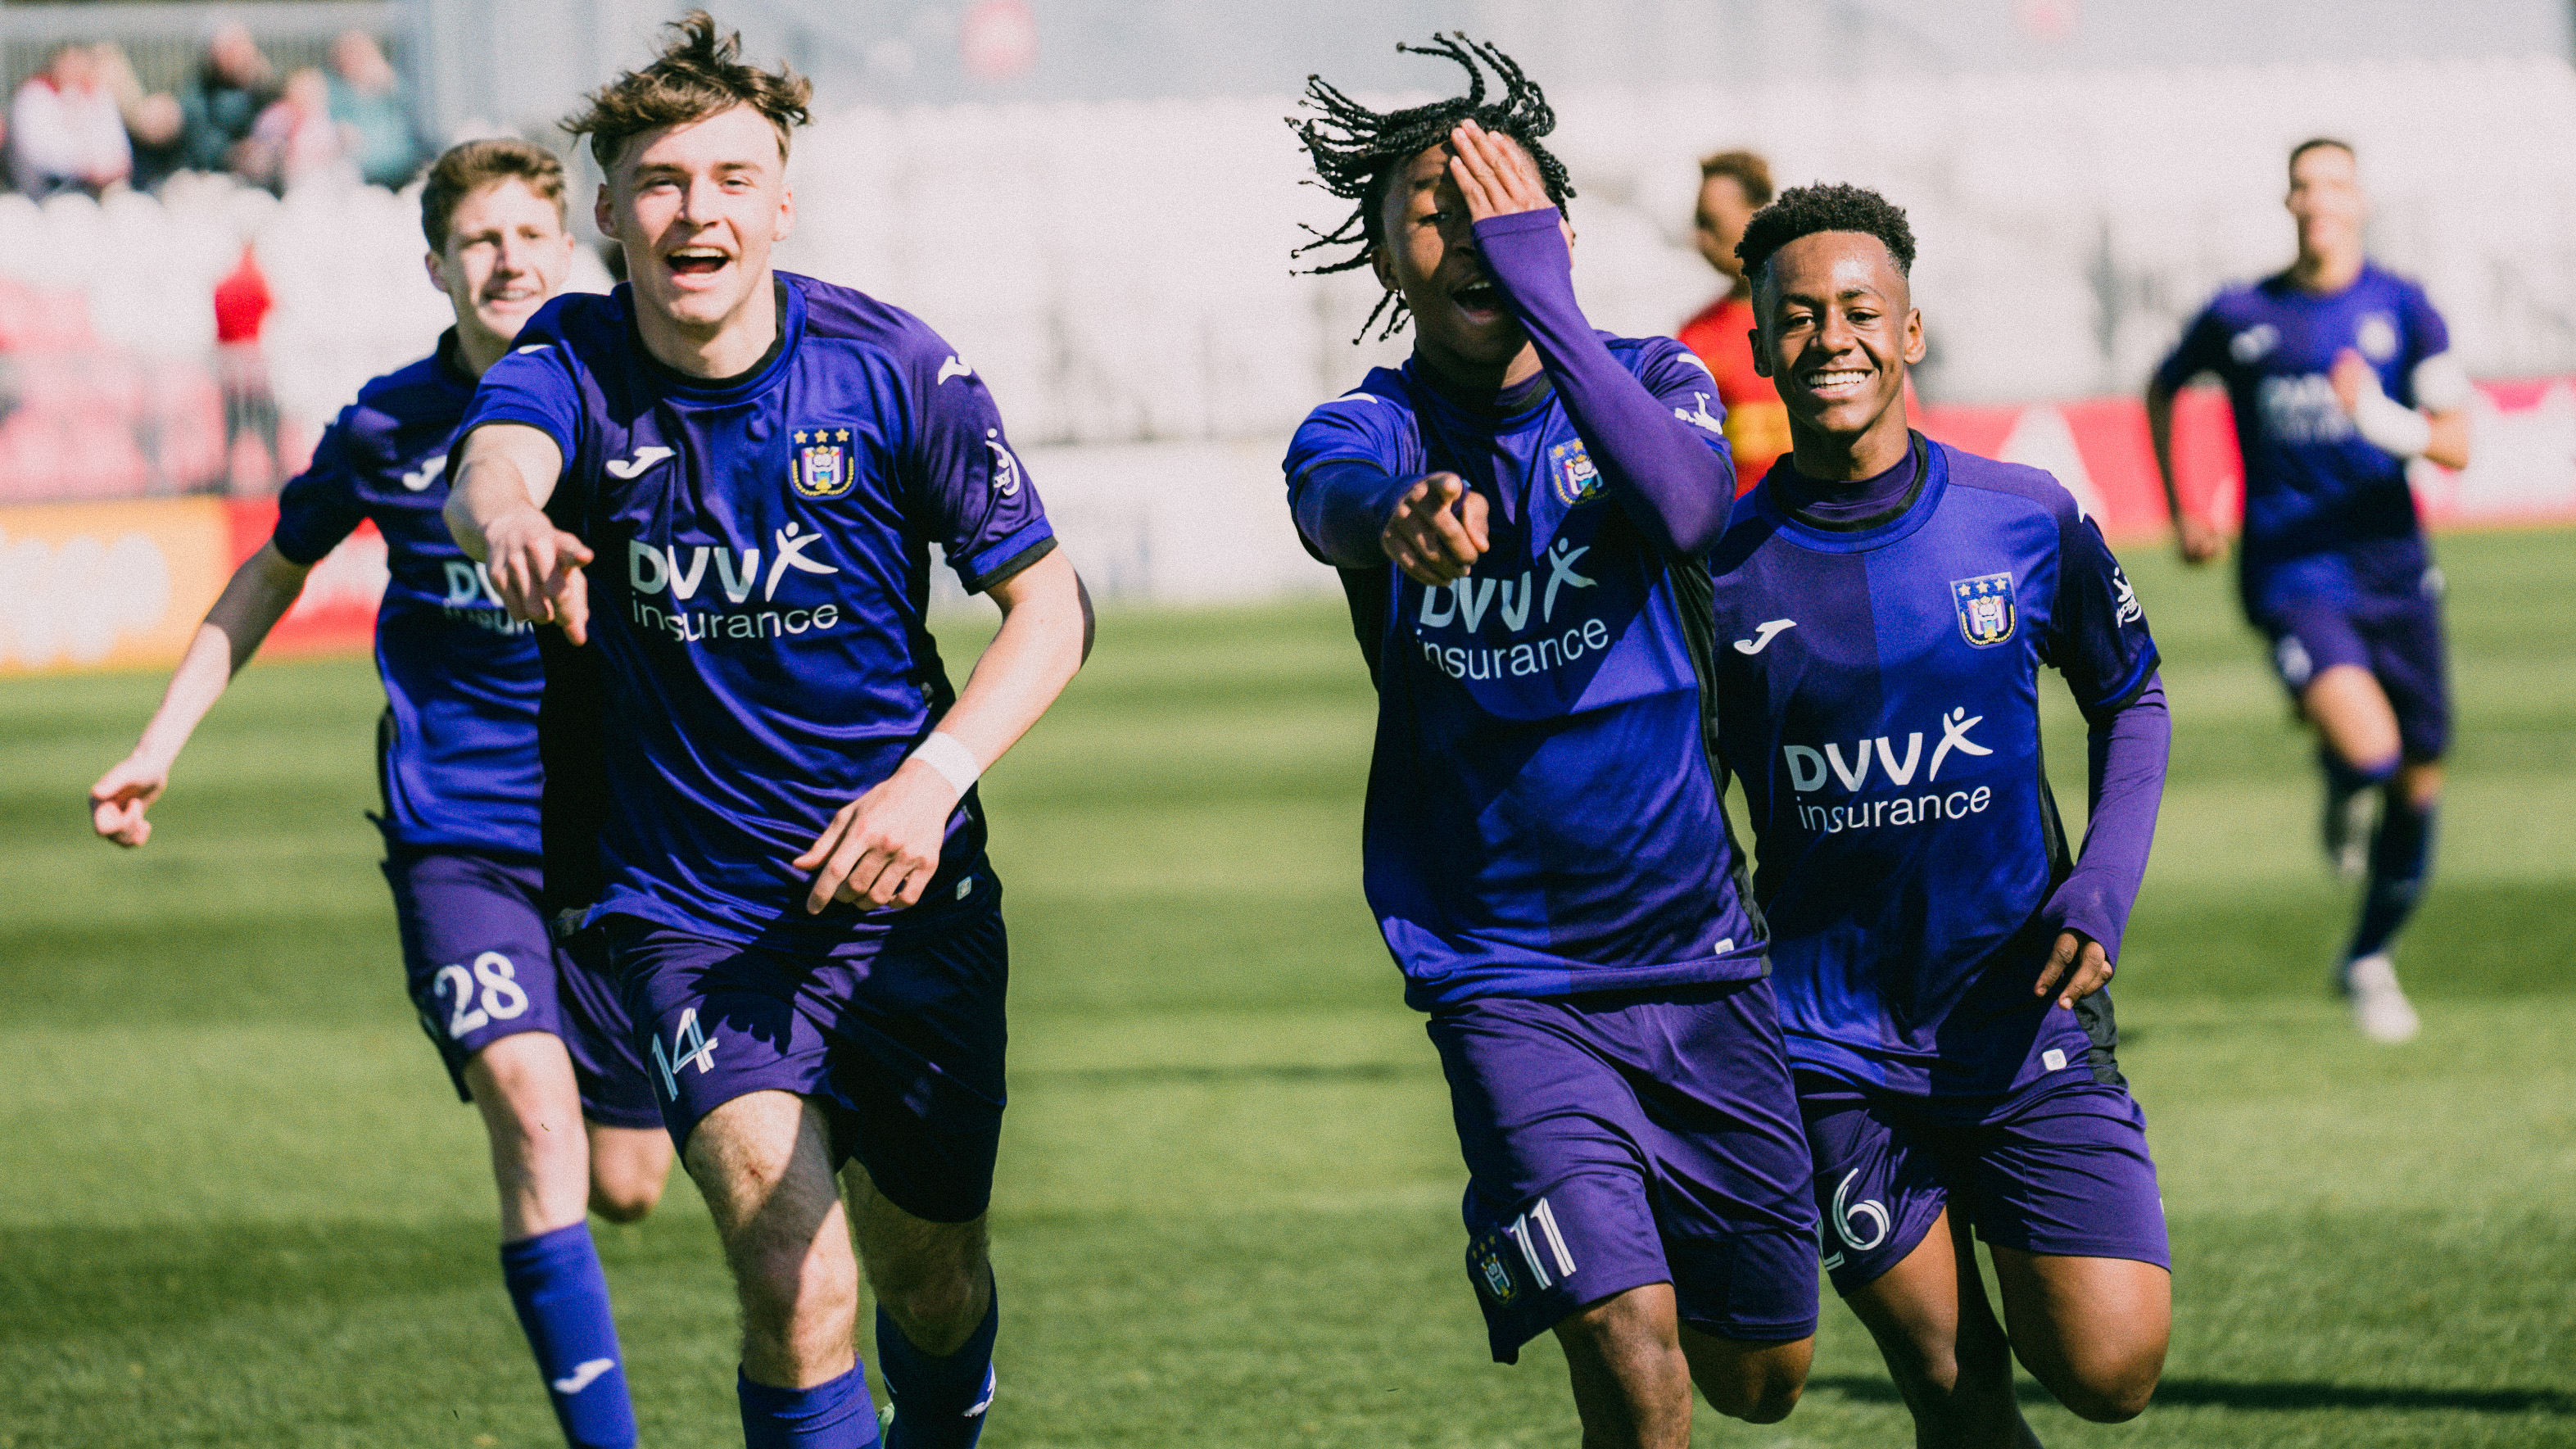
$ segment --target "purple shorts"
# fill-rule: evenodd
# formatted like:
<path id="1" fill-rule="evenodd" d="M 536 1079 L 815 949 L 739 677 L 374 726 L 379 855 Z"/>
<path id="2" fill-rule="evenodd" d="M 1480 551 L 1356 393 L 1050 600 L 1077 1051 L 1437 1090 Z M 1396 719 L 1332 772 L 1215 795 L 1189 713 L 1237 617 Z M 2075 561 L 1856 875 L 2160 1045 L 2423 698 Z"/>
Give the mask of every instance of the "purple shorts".
<path id="1" fill-rule="evenodd" d="M 441 1055 L 461 1100 L 471 1101 L 463 1070 L 474 1055 L 503 1036 L 542 1031 L 562 1039 L 571 1058 L 585 1118 L 609 1127 L 650 1128 L 660 1121 L 619 990 L 595 932 L 560 945 L 551 938 L 540 907 L 540 869 L 476 853 L 395 846 L 381 866 L 394 895 L 411 997 L 425 1031 Z"/>
<path id="2" fill-rule="evenodd" d="M 1466 1269 L 1483 1307 L 1495 1360 L 1515 1363 L 1519 1347 L 1581 1308 L 1639 1286 L 1671 1283 L 1681 1319 L 1703 1332 L 1738 1341 L 1779 1342 L 1809 1337 L 1818 1323 L 1817 1256 L 1810 1172 L 1770 983 L 1759 979 L 1658 990 L 1555 998 L 1482 998 L 1442 1007 L 1426 1023 L 1451 1087 L 1454 1116 L 1470 1178 L 1462 1209 L 1470 1239 Z"/>
<path id="3" fill-rule="evenodd" d="M 1859 1087 L 1836 1078 L 1801 1072 L 1796 1079 L 1814 1160 L 1814 1200 L 1823 1221 L 1824 1264 L 1838 1292 L 1847 1294 L 1885 1274 L 1918 1245 L 1947 1206 L 1986 1242 L 2037 1255 L 2121 1258 L 2171 1268 L 2162 1205 L 2139 1106 L 2123 1087 L 2083 1080 L 2061 1084 L 2045 1079 L 1970 1116 L 1931 1100 Z"/>
<path id="4" fill-rule="evenodd" d="M 2440 600 L 2431 593 L 2368 597 L 2347 603 L 2299 600 L 2268 611 L 2258 622 L 2271 642 L 2275 671 L 2295 698 L 2321 670 L 2342 664 L 2368 669 L 2381 685 L 2396 715 L 2404 759 L 2414 763 L 2438 760 L 2446 753 L 2451 724 Z"/>
<path id="5" fill-rule="evenodd" d="M 705 1113 L 734 1098 L 765 1089 L 786 1091 L 822 1101 L 831 1115 L 834 1167 L 856 1155 L 878 1189 L 908 1214 L 934 1222 L 968 1222 L 987 1211 L 1005 1099 L 1007 945 L 996 883 L 979 872 L 981 904 L 825 954 L 713 940 L 621 914 L 600 923 L 622 976 L 664 1125 L 679 1148 Z"/>

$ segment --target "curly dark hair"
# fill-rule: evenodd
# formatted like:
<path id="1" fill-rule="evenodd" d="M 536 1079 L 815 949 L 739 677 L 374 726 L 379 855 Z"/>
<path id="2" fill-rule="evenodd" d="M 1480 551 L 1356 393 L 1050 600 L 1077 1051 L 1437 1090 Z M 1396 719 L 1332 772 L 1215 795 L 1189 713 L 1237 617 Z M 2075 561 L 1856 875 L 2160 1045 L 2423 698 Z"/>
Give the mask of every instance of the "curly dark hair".
<path id="1" fill-rule="evenodd" d="M 1384 240 L 1383 210 L 1389 184 L 1398 168 L 1472 118 L 1485 130 L 1511 136 L 1530 154 L 1550 198 L 1562 210 L 1575 193 L 1563 164 L 1539 142 L 1554 129 L 1555 116 L 1538 85 L 1500 48 L 1454 31 L 1423 46 L 1399 43 L 1398 52 L 1448 57 L 1468 72 L 1469 88 L 1465 95 L 1390 113 L 1375 113 L 1317 76 L 1310 75 L 1301 107 L 1315 115 L 1286 120 L 1309 152 L 1317 175 L 1309 182 L 1356 203 L 1353 213 L 1329 233 L 1303 226 L 1314 239 L 1294 249 L 1292 258 L 1334 245 L 1355 247 L 1349 255 L 1307 269 L 1317 275 L 1349 271 L 1371 263 Z M 1391 290 L 1370 313 L 1361 335 L 1388 313 L 1382 337 L 1393 336 L 1408 316 L 1401 297 Z M 1501 86 L 1501 97 L 1488 103 L 1486 69 L 1489 65 Z"/>
<path id="2" fill-rule="evenodd" d="M 774 73 L 743 62 L 739 32 L 721 32 L 708 12 L 698 8 L 663 27 L 674 33 L 650 65 L 625 73 L 585 98 L 586 109 L 560 122 L 573 137 L 588 136 L 592 153 L 603 172 L 613 171 L 627 141 L 661 127 L 695 122 L 747 104 L 769 120 L 778 134 L 782 160 L 788 151 L 791 129 L 810 120 L 811 83 L 783 64 Z"/>
<path id="3" fill-rule="evenodd" d="M 1792 187 L 1752 216 L 1736 252 L 1747 276 L 1758 278 L 1773 255 L 1791 242 L 1816 233 L 1833 231 L 1854 232 L 1875 236 L 1884 243 L 1899 273 L 1909 276 L 1917 245 L 1904 211 L 1873 190 L 1841 184 Z"/>

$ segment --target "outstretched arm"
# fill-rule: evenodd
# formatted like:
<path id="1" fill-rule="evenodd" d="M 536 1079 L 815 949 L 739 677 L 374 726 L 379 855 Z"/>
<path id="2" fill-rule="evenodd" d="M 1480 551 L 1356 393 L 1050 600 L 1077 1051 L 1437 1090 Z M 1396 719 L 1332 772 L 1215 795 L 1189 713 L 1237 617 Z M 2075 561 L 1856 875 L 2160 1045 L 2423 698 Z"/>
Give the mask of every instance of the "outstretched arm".
<path id="1" fill-rule="evenodd" d="M 2149 856 L 2170 746 L 2170 718 L 2158 675 L 2123 705 L 2089 719 L 2088 744 L 2090 810 L 2087 831 L 2075 868 L 2043 907 L 2043 918 L 2060 928 L 2052 954 L 2035 987 L 2035 995 L 2059 991 L 2059 1005 L 2069 1006 L 2107 982 Z"/>
<path id="2" fill-rule="evenodd" d="M 1471 490 L 1456 473 L 1441 472 L 1408 479 L 1393 476 L 1371 462 L 1345 458 L 1316 465 L 1291 484 L 1291 509 L 1302 538 L 1316 558 L 1344 569 L 1373 568 L 1389 560 L 1426 587 L 1443 586 L 1466 574 L 1490 545 L 1487 499 Z"/>
<path id="3" fill-rule="evenodd" d="M 1069 560 L 1057 549 L 988 590 L 1005 615 L 1001 628 L 978 660 L 962 694 L 924 742 L 886 779 L 840 810 L 793 866 L 814 874 L 805 909 L 817 914 L 835 899 L 881 907 L 917 904 L 938 868 L 948 821 L 967 789 L 1043 715 L 1087 658 L 1094 630 L 1090 600 Z"/>
<path id="4" fill-rule="evenodd" d="M 284 558 L 272 540 L 239 567 L 201 625 L 132 752 L 90 787 L 93 825 L 98 834 L 128 848 L 143 845 L 152 831 L 146 812 L 165 790 L 170 769 L 196 727 L 300 593 L 311 568 Z"/>
<path id="5" fill-rule="evenodd" d="M 1654 541 L 1670 554 L 1697 554 L 1716 542 L 1734 502 L 1734 469 L 1724 441 L 1682 419 L 1614 358 L 1583 315 L 1572 291 L 1570 254 L 1557 211 L 1526 151 L 1467 120 L 1453 134 L 1451 171 L 1467 201 L 1479 250 L 1487 269 L 1518 315 L 1571 418 L 1622 505 Z"/>
<path id="6" fill-rule="evenodd" d="M 467 441 L 443 516 L 461 550 L 486 567 L 494 589 L 513 618 L 560 625 L 575 645 L 587 643 L 586 579 L 579 570 L 594 554 L 576 535 L 558 529 L 543 511 L 563 467 L 562 450 L 544 430 L 519 423 L 492 423 L 476 428 Z"/>

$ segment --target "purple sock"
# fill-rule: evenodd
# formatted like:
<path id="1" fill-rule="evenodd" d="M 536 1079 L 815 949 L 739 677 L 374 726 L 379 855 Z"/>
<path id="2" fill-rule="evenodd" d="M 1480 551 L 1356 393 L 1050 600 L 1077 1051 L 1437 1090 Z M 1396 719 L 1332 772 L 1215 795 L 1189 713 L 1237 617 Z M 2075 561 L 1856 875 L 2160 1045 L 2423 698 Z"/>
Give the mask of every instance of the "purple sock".
<path id="1" fill-rule="evenodd" d="M 947 1357 L 931 1357 L 912 1345 L 882 1306 L 876 1310 L 876 1330 L 880 1362 L 896 1412 L 888 1449 L 973 1449 L 982 1431 L 995 1386 L 991 1360 L 998 1329 L 998 1291 L 996 1287 L 986 1315 L 965 1344 Z"/>
<path id="2" fill-rule="evenodd" d="M 863 1364 L 854 1363 L 852 1369 L 838 1378 L 804 1389 L 777 1388 L 756 1383 L 738 1373 L 737 1386 L 746 1449 L 874 1449 L 881 1441 Z"/>
<path id="3" fill-rule="evenodd" d="M 567 1443 L 577 1449 L 632 1449 L 638 1440 L 603 1272 L 586 1222 L 501 1246 L 504 1278 Z"/>

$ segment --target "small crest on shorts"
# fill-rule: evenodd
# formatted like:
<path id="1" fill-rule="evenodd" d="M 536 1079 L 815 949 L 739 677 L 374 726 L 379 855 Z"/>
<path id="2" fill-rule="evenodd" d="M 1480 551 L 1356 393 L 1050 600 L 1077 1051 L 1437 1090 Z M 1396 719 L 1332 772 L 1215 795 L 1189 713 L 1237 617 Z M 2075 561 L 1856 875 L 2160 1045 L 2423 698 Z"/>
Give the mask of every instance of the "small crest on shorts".
<path id="1" fill-rule="evenodd" d="M 2008 572 L 1952 581 L 1949 590 L 1964 638 L 1974 647 L 1989 647 L 2003 643 L 2012 636 L 2017 620 L 2012 575 Z"/>
<path id="2" fill-rule="evenodd" d="M 798 496 L 814 499 L 831 499 L 846 495 L 855 483 L 850 463 L 850 430 L 844 427 L 803 429 L 794 432 L 791 459 L 791 487 Z"/>
<path id="3" fill-rule="evenodd" d="M 1478 1290 L 1500 1307 L 1508 1307 L 1520 1296 L 1521 1288 L 1511 1271 L 1506 1253 L 1514 1250 L 1512 1243 L 1503 1233 L 1482 1234 L 1470 1244 L 1467 1257 L 1470 1275 Z"/>
<path id="4" fill-rule="evenodd" d="M 1552 489 L 1559 502 L 1569 508 L 1596 502 L 1603 494 L 1600 476 L 1580 439 L 1552 446 L 1549 453 Z"/>

